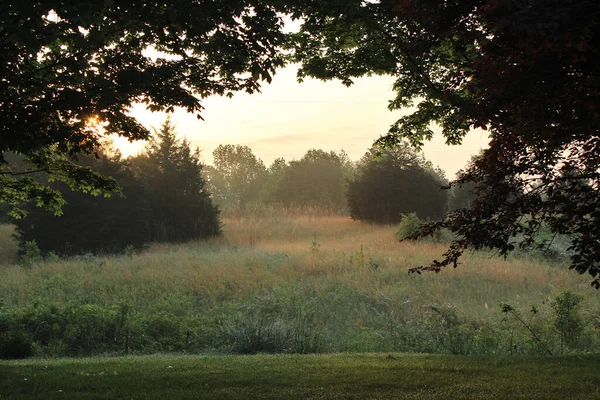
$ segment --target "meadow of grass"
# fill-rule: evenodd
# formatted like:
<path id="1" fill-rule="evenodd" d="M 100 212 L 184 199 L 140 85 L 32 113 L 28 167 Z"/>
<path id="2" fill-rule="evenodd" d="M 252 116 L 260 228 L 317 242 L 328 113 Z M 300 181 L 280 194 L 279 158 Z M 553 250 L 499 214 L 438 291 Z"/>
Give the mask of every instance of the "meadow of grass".
<path id="1" fill-rule="evenodd" d="M 14 233 L 14 226 L 5 224 L 0 224 L 0 265 L 6 265 L 17 264 L 19 260 L 17 254 L 17 242 L 11 237 Z"/>
<path id="2" fill-rule="evenodd" d="M 600 363 L 598 357 L 521 358 L 457 357 L 433 355 L 379 354 L 335 354 L 329 355 L 183 356 L 159 356 L 48 360 L 0 362 L 0 398 L 89 399 L 165 399 L 425 399 L 600 399 L 600 379 L 597 373 Z"/>
<path id="3" fill-rule="evenodd" d="M 163 351 L 252 353 L 261 352 L 310 352 L 389 351 L 470 354 L 541 354 L 545 352 L 520 322 L 499 311 L 498 303 L 510 303 L 553 352 L 558 352 L 559 334 L 553 329 L 549 300 L 568 290 L 583 296 L 582 315 L 586 323 L 577 343 L 572 343 L 568 351 L 597 351 L 600 321 L 600 301 L 586 278 L 567 270 L 561 263 L 523 257 L 503 260 L 483 251 L 465 255 L 462 266 L 436 274 L 408 275 L 408 268 L 428 263 L 446 250 L 444 244 L 396 241 L 394 227 L 361 223 L 342 216 L 314 216 L 274 213 L 269 216 L 224 218 L 224 236 L 215 240 L 177 245 L 155 244 L 139 253 L 106 257 L 84 256 L 67 260 L 41 262 L 30 266 L 18 265 L 8 226 L 1 227 L 0 268 L 0 324 L 20 331 L 4 335 L 4 347 L 28 346 L 27 355 L 50 356 L 165 352 Z"/>

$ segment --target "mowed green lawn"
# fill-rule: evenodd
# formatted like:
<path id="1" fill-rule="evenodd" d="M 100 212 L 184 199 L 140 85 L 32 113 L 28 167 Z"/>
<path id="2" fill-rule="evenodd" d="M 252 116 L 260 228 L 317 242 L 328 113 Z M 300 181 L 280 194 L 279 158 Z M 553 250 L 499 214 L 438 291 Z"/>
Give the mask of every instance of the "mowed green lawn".
<path id="1" fill-rule="evenodd" d="M 10 361 L 0 362 L 0 399 L 38 398 L 45 399 L 311 399 L 577 399 L 600 399 L 600 356 L 541 358 L 485 358 L 432 355 L 380 354 L 332 354 L 324 355 L 188 356 L 176 355 L 110 358 Z"/>

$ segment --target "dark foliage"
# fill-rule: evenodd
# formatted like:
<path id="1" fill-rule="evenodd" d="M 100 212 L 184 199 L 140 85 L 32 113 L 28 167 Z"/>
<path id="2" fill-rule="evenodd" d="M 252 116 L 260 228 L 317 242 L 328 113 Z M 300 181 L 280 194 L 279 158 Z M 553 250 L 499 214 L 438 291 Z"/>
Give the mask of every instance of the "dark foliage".
<path id="1" fill-rule="evenodd" d="M 15 205 L 28 201 L 58 211 L 63 203 L 59 193 L 31 172 L 41 171 L 79 191 L 110 193 L 117 190 L 116 183 L 72 162 L 71 155 L 81 152 L 93 153 L 103 133 L 92 121 L 104 122 L 107 131 L 131 138 L 146 138 L 150 133 L 126 113 L 134 101 L 144 101 L 151 110 L 169 110 L 178 105 L 198 114 L 201 109 L 200 98 L 213 94 L 230 94 L 237 90 L 256 91 L 260 80 L 270 81 L 274 69 L 284 63 L 278 50 L 285 42 L 281 11 L 303 19 L 302 29 L 288 41 L 291 62 L 302 62 L 299 78 L 339 79 L 349 86 L 358 75 L 385 74 L 397 77 L 391 110 L 415 106 L 415 111 L 399 119 L 380 143 L 393 145 L 406 138 L 417 147 L 433 136 L 432 123 L 438 124 L 449 145 L 459 143 L 472 127 L 487 129 L 492 139 L 483 156 L 461 176 L 459 182 L 473 182 L 484 189 L 468 210 L 457 210 L 442 222 L 423 229 L 424 236 L 439 228 L 449 228 L 457 238 L 441 261 L 419 270 L 435 270 L 454 265 L 467 248 L 494 247 L 504 256 L 517 247 L 533 246 L 535 233 L 545 223 L 555 233 L 573 236 L 571 267 L 580 273 L 591 273 L 593 285 L 600 289 L 600 170 L 599 83 L 600 3 L 596 0 L 538 1 L 494 0 L 439 1 L 435 0 L 321 0 L 257 1 L 220 0 L 169 4 L 148 2 L 1 2 L 0 14 L 0 154 L 11 150 L 28 158 L 27 171 L 16 171 L 0 156 L 0 202 Z M 150 45 L 170 56 L 153 59 L 142 54 Z"/>
<path id="2" fill-rule="evenodd" d="M 174 127 L 168 118 L 151 140 L 144 153 L 131 160 L 137 177 L 144 187 L 148 212 L 144 225 L 149 234 L 147 241 L 158 242 L 178 242 L 215 236 L 220 234 L 219 210 L 213 204 L 203 176 L 199 150 L 192 151 L 187 140 L 177 140 Z"/>
<path id="3" fill-rule="evenodd" d="M 451 210 L 462 209 L 466 209 L 470 208 L 471 204 L 476 198 L 475 190 L 475 186 L 472 182 L 468 182 L 461 185 L 455 185 L 451 187 L 450 191 L 449 200 L 449 204 L 448 209 Z"/>
<path id="4" fill-rule="evenodd" d="M 442 218 L 448 205 L 448 192 L 442 188 L 446 183 L 442 174 L 405 144 L 401 144 L 381 151 L 372 149 L 364 155 L 358 166 L 356 177 L 349 181 L 347 196 L 348 206 L 352 219 L 380 223 L 398 223 L 402 218 L 401 214 L 416 213 L 419 218 L 429 220 Z"/>
<path id="5" fill-rule="evenodd" d="M 0 224 L 3 224 L 10 223 L 11 219 L 9 215 L 10 209 L 7 205 L 3 204 L 0 204 Z"/>
<path id="6" fill-rule="evenodd" d="M 449 210 L 452 211 L 459 209 L 466 209 L 470 208 L 472 203 L 477 197 L 477 186 L 476 182 L 466 181 L 454 183 L 450 186 L 449 202 Z M 474 164 L 478 157 L 482 157 L 482 152 L 481 154 L 472 156 L 465 169 L 471 168 Z M 464 176 L 464 174 L 461 170 L 458 174 L 458 180 L 461 180 Z"/>
<path id="7" fill-rule="evenodd" d="M 23 252 L 25 243 L 34 240 L 43 254 L 53 251 L 58 254 L 67 255 L 104 252 L 103 253 L 119 252 L 129 245 L 138 247 L 146 243 L 149 235 L 144 224 L 149 210 L 144 189 L 139 181 L 134 176 L 130 168 L 120 160 L 119 156 L 110 156 L 101 153 L 99 158 L 89 157 L 81 157 L 79 161 L 81 165 L 92 168 L 99 173 L 118 181 L 122 189 L 122 196 L 112 196 L 108 198 L 72 191 L 64 183 L 51 183 L 52 189 L 60 191 L 66 203 L 60 217 L 44 209 L 31 206 L 26 207 L 28 214 L 27 218 L 15 219 L 21 252 Z"/>
<path id="8" fill-rule="evenodd" d="M 22 155 L 28 160 L 25 179 L 22 171 L 17 174 L 0 154 L 0 202 L 16 206 L 24 201 L 45 206 L 57 214 L 64 203 L 58 191 L 45 184 L 45 175 L 64 182 L 71 188 L 88 192 L 114 193 L 119 188 L 115 182 L 73 162 L 72 156 L 79 153 L 94 154 L 102 138 L 110 134 L 117 134 L 132 139 L 148 139 L 150 132 L 127 113 L 134 102 L 144 102 L 151 111 L 168 111 L 179 106 L 199 115 L 202 109 L 201 99 L 214 94 L 230 96 L 241 90 L 251 93 L 259 89 L 261 80 L 270 82 L 275 68 L 284 64 L 278 48 L 284 40 L 282 15 L 277 13 L 288 6 L 277 2 L 228 0 L 171 2 L 139 1 L 46 1 L 28 2 L 7 0 L 0 2 L 0 153 L 13 152 Z M 154 48 L 158 53 L 147 53 L 148 48 Z M 43 175 L 33 175 L 32 171 L 42 171 Z M 24 214 L 17 209 L 15 215 Z"/>
<path id="9" fill-rule="evenodd" d="M 103 175 L 119 182 L 123 195 L 107 198 L 71 191 L 62 183 L 51 184 L 52 189 L 60 190 L 67 203 L 63 208 L 63 215 L 56 216 L 44 209 L 28 207 L 28 218 L 15 220 L 22 251 L 27 242 L 34 240 L 43 254 L 53 251 L 62 255 L 121 252 L 128 246 L 140 247 L 148 242 L 177 242 L 208 237 L 220 234 L 219 211 L 212 204 L 201 175 L 201 168 L 198 151 L 192 152 L 187 141 L 177 141 L 172 125 L 167 121 L 142 155 L 127 162 L 121 159 L 119 154 L 110 156 L 100 153 L 100 158 L 88 157 L 80 158 L 81 165 L 89 166 Z"/>
<path id="10" fill-rule="evenodd" d="M 600 3 L 595 0 L 534 1 L 493 0 L 448 1 L 426 0 L 385 0 L 378 2 L 357 1 L 333 2 L 314 6 L 295 42 L 296 60 L 304 63 L 299 75 L 352 83 L 352 78 L 372 73 L 387 74 L 397 77 L 394 87 L 398 95 L 389 105 L 393 109 L 414 105 L 417 110 L 399 120 L 379 143 L 391 145 L 405 138 L 418 147 L 433 136 L 432 123 L 438 124 L 449 144 L 459 143 L 472 127 L 487 129 L 492 139 L 484 155 L 462 174 L 458 183 L 473 182 L 479 189 L 470 209 L 453 211 L 444 221 L 425 228 L 421 233 L 428 236 L 434 229 L 447 228 L 456 234 L 456 240 L 441 260 L 415 271 L 440 269 L 449 265 L 457 266 L 459 258 L 467 248 L 495 247 L 502 256 L 517 248 L 535 245 L 533 238 L 544 223 L 555 233 L 573 235 L 571 267 L 580 273 L 590 273 L 595 287 L 600 289 L 600 168 L 599 85 Z"/>

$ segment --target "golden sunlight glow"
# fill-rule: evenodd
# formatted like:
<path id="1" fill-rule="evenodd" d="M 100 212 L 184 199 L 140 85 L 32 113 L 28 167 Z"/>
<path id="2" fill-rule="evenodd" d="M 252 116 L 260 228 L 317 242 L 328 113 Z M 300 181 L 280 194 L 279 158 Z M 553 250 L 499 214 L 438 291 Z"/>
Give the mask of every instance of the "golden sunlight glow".
<path id="1" fill-rule="evenodd" d="M 97 128 L 100 124 L 100 119 L 98 115 L 92 115 L 86 119 L 86 124 L 92 127 L 93 127 Z"/>
<path id="2" fill-rule="evenodd" d="M 249 146 L 255 155 L 269 165 L 275 158 L 282 157 L 288 161 L 301 158 L 310 148 L 336 151 L 345 150 L 352 160 L 358 160 L 379 136 L 383 135 L 396 120 L 413 110 L 390 111 L 387 107 L 394 94 L 391 89 L 394 82 L 393 77 L 377 76 L 356 79 L 354 84 L 349 89 L 338 82 L 325 82 L 309 79 L 300 84 L 296 78 L 296 66 L 290 66 L 278 71 L 270 85 L 263 85 L 261 93 L 252 94 L 238 93 L 231 99 L 216 96 L 204 99 L 203 122 L 181 109 L 176 109 L 173 118 L 178 134 L 185 137 L 202 150 L 203 161 L 211 165 L 213 150 L 220 144 L 237 144 Z M 434 128 L 436 134 L 433 140 L 424 145 L 424 155 L 444 170 L 449 178 L 453 178 L 456 172 L 464 167 L 472 156 L 488 145 L 487 133 L 477 130 L 468 135 L 461 146 L 447 146 L 439 128 Z M 149 112 L 143 104 L 135 104 L 131 110 L 131 115 L 148 128 L 161 126 L 166 114 Z M 130 143 L 124 138 L 115 138 L 114 143 L 126 156 L 138 153 L 144 146 L 143 142 Z"/>

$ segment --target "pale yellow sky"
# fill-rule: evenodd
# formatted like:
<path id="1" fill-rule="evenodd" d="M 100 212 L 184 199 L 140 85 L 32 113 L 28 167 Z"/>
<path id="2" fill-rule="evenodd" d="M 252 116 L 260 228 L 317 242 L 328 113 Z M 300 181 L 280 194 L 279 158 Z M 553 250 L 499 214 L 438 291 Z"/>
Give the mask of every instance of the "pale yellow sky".
<path id="1" fill-rule="evenodd" d="M 402 111 L 390 112 L 387 108 L 388 100 L 393 98 L 392 77 L 374 77 L 358 79 L 349 89 L 338 82 L 325 82 L 309 79 L 300 84 L 295 80 L 296 68 L 291 66 L 278 71 L 270 85 L 264 84 L 261 93 L 250 95 L 238 92 L 233 99 L 222 97 L 211 97 L 204 101 L 203 121 L 182 110 L 177 110 L 173 117 L 179 133 L 201 149 L 204 163 L 212 164 L 212 151 L 220 144 L 239 144 L 251 147 L 255 155 L 263 160 L 267 166 L 277 157 L 283 157 L 287 160 L 299 159 L 311 148 L 336 151 L 345 150 L 353 160 L 358 160 L 379 136 L 385 134 L 392 123 L 403 115 Z M 471 156 L 487 145 L 489 140 L 483 131 L 473 131 L 466 137 L 462 146 L 446 146 L 440 133 L 423 147 L 425 156 L 446 171 L 447 178 L 453 178 L 455 173 L 464 166 Z M 164 120 L 165 114 L 148 112 L 143 105 L 135 106 L 132 114 L 147 127 L 158 127 Z M 115 142 L 125 155 L 135 154 L 144 144 L 131 144 L 119 139 Z"/>

